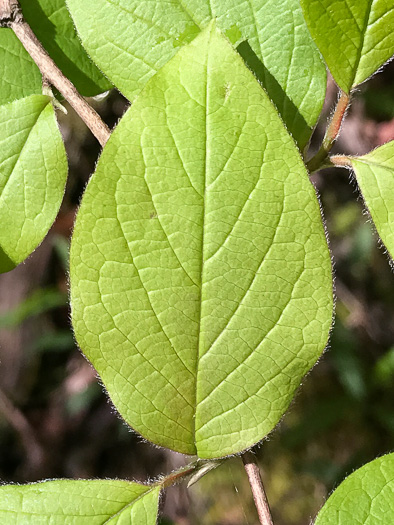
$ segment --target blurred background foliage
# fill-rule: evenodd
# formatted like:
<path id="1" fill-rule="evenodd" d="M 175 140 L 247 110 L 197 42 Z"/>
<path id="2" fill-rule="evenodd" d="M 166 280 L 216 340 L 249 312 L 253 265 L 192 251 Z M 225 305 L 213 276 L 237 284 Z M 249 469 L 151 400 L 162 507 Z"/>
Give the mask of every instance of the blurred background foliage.
<path id="1" fill-rule="evenodd" d="M 124 425 L 109 402 L 93 370 L 76 347 L 70 326 L 67 287 L 68 250 L 73 221 L 82 193 L 99 154 L 99 145 L 69 107 L 69 116 L 59 115 L 70 162 L 70 175 L 61 213 L 45 241 L 27 261 L 10 273 L 0 276 L 0 478 L 2 482 L 23 482 L 56 477 L 113 477 L 144 480 L 169 472 L 186 462 L 181 455 L 158 449 L 144 442 Z M 393 449 L 394 441 L 394 279 L 388 258 L 377 237 L 349 172 L 341 168 L 316 173 L 312 178 L 320 194 L 335 265 L 337 306 L 336 317 L 328 350 L 305 380 L 289 410 L 278 427 L 258 448 L 257 452 L 276 525 L 298 525 L 310 523 L 329 493 L 348 474 L 368 461 Z M 167 494 L 161 524 L 194 525 L 216 525 L 257 524 L 257 518 L 246 476 L 239 458 L 231 458 L 187 491 L 183 485 L 171 488 Z M 356 95 L 335 150 L 339 153 L 362 154 L 394 137 L 394 67 L 393 63 L 363 86 Z M 91 101 L 108 124 L 114 126 L 127 107 L 126 101 L 115 91 Z M 335 84 L 329 79 L 326 105 L 312 141 L 312 149 L 317 149 L 337 95 Z"/>

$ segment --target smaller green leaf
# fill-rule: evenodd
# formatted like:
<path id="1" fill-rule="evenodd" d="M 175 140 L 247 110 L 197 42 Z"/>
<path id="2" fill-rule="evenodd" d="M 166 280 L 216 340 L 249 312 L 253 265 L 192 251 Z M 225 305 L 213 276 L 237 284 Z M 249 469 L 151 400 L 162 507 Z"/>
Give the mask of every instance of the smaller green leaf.
<path id="1" fill-rule="evenodd" d="M 160 487 L 144 485 L 138 483 L 119 480 L 53 480 L 27 485 L 5 485 L 0 487 L 0 521 L 5 524 L 44 525 L 130 525 L 155 525 L 157 520 Z"/>
<path id="2" fill-rule="evenodd" d="M 46 50 L 67 78 L 73 82 L 79 92 L 85 96 L 93 96 L 110 89 L 112 85 L 90 59 L 83 48 L 75 30 L 73 22 L 67 8 L 65 0 L 19 0 L 25 17 Z"/>
<path id="3" fill-rule="evenodd" d="M 354 170 L 359 187 L 367 207 L 373 220 L 380 237 L 393 259 L 394 257 L 394 141 L 392 141 L 361 157 L 345 157 L 345 162 L 349 162 Z"/>
<path id="4" fill-rule="evenodd" d="M 90 59 L 84 50 L 76 33 L 73 22 L 68 12 L 65 0 L 20 0 L 21 7 L 25 18 L 48 53 L 62 71 L 74 84 L 79 92 L 85 96 L 93 96 L 110 89 L 112 85 Z M 42 79 L 40 71 L 10 28 L 0 28 L 0 104 L 4 104 L 30 95 L 42 93 Z"/>
<path id="5" fill-rule="evenodd" d="M 385 0 L 324 0 L 301 0 L 304 16 L 310 31 L 324 58 L 335 80 L 341 89 L 348 93 L 354 87 L 363 82 L 379 69 L 394 53 L 394 9 L 392 1 Z"/>
<path id="6" fill-rule="evenodd" d="M 12 30 L 7 28 L 0 28 L 0 104 L 2 104 L 34 94 L 38 94 L 42 92 L 42 79 L 40 71 L 28 54 Z"/>
<path id="7" fill-rule="evenodd" d="M 394 454 L 389 454 L 373 461 L 351 474 L 333 493 L 323 507 L 317 517 L 314 525 L 382 525 L 394 523 Z"/>
<path id="8" fill-rule="evenodd" d="M 24 260 L 40 243 L 47 233 L 57 214 L 63 197 L 67 173 L 67 161 L 63 141 L 57 123 L 50 97 L 39 95 L 32 95 L 0 107 L 0 273 L 8 271 Z"/>

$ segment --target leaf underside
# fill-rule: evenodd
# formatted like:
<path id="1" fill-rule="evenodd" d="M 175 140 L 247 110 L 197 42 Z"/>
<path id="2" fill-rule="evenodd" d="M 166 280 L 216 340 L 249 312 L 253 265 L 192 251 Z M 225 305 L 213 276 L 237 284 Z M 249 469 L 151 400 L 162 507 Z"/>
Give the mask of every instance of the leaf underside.
<path id="1" fill-rule="evenodd" d="M 354 87 L 365 81 L 394 55 L 394 7 L 391 0 L 328 0 L 301 0 L 301 4 L 308 27 L 326 62 L 335 80 L 341 89 L 348 93 Z"/>
<path id="2" fill-rule="evenodd" d="M 392 259 L 394 258 L 394 140 L 361 157 L 349 157 L 354 170 L 359 188 L 379 234 Z"/>
<path id="3" fill-rule="evenodd" d="M 160 492 L 160 487 L 151 487 L 133 482 L 117 480 L 55 480 L 26 485 L 8 485 L 0 486 L 0 522 L 9 525 L 22 523 L 28 525 L 116 525 L 156 525 Z"/>
<path id="4" fill-rule="evenodd" d="M 382 525 L 394 522 L 394 454 L 389 454 L 367 464 L 352 474 L 337 488 L 324 505 L 315 521 L 315 525 Z"/>
<path id="5" fill-rule="evenodd" d="M 63 197 L 68 168 L 64 146 L 50 98 L 42 95 L 32 95 L 0 107 L 0 272 L 8 271 L 25 259 L 40 243 L 46 235 L 58 212 Z"/>
<path id="6" fill-rule="evenodd" d="M 204 0 L 123 0 L 66 0 L 85 47 L 99 66 L 126 97 L 132 101 L 150 78 L 184 45 L 188 43 L 215 17 L 221 29 L 238 49 L 264 86 L 276 105 L 290 132 L 302 149 L 306 144 L 320 113 L 325 96 L 326 80 L 326 71 L 316 47 L 306 27 L 298 0 L 248 0 L 241 3 L 237 0 L 220 0 L 214 3 Z"/>
<path id="7" fill-rule="evenodd" d="M 188 46 L 183 48 L 147 85 L 113 133 L 84 196 L 76 222 L 71 251 L 71 296 L 74 326 L 79 345 L 96 368 L 121 415 L 148 440 L 181 452 L 212 458 L 239 452 L 263 438 L 279 422 L 303 376 L 318 359 L 327 341 L 332 312 L 331 265 L 317 199 L 298 151 L 268 98 L 228 41 L 211 25 Z"/>

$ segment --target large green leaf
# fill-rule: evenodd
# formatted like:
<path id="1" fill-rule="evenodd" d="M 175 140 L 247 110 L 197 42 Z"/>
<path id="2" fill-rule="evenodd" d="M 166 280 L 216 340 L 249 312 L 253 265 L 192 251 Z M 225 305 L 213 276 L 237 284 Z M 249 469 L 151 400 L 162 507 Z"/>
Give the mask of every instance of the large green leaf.
<path id="1" fill-rule="evenodd" d="M 47 51 L 65 75 L 71 80 L 82 95 L 92 96 L 107 90 L 112 86 L 92 62 L 82 47 L 67 9 L 65 0 L 20 0 L 24 16 Z M 31 94 L 40 94 L 42 90 L 42 82 L 40 72 L 19 41 L 10 29 L 0 29 L 0 103 L 3 104 Z"/>
<path id="2" fill-rule="evenodd" d="M 208 459 L 239 452 L 263 438 L 276 424 L 286 410 L 304 374 L 314 365 L 326 343 L 332 315 L 331 264 L 317 199 L 297 149 L 268 97 L 227 40 L 211 25 L 154 76 L 117 127 L 103 151 L 95 173 L 86 190 L 76 222 L 71 251 L 71 292 L 74 329 L 82 350 L 93 363 L 120 413 L 137 431 L 154 443 Z"/>
<path id="3" fill-rule="evenodd" d="M 340 485 L 330 497 L 321 510 L 314 525 L 384 525 L 394 523 L 394 454 L 388 454 L 369 463 L 353 473 Z"/>
<path id="4" fill-rule="evenodd" d="M 32 94 L 38 94 L 42 92 L 42 78 L 39 70 L 30 57 L 11 29 L 5 28 L 0 28 L 0 104 L 4 104 L 11 101 L 25 97 Z"/>
<path id="5" fill-rule="evenodd" d="M 381 67 L 394 53 L 394 6 L 392 0 L 301 0 L 305 18 L 310 31 L 318 46 L 335 80 L 341 89 L 348 93 L 355 86 L 363 82 Z"/>
<path id="6" fill-rule="evenodd" d="M 394 140 L 384 145 L 361 157 L 340 157 L 354 169 L 357 181 L 365 202 L 380 236 L 392 258 L 394 258 Z"/>
<path id="7" fill-rule="evenodd" d="M 138 483 L 118 480 L 55 480 L 27 485 L 8 485 L 0 486 L 0 522 L 5 525 L 21 524 L 28 525 L 107 525 L 155 525 L 157 521 L 158 503 L 160 492 L 160 487 L 143 485 Z"/>
<path id="8" fill-rule="evenodd" d="M 27 257 L 38 245 L 47 233 L 57 214 L 63 197 L 67 173 L 67 161 L 63 143 L 50 98 L 42 95 L 32 95 L 0 107 L 0 272 L 8 271 Z"/>
<path id="9" fill-rule="evenodd" d="M 97 63 L 120 90 L 131 100 L 154 74 L 176 53 L 179 47 L 191 41 L 202 28 L 206 27 L 210 20 L 216 17 L 218 25 L 229 37 L 249 64 L 265 87 L 278 108 L 289 129 L 302 148 L 306 144 L 319 115 L 325 95 L 326 74 L 324 65 L 306 27 L 298 0 L 219 0 L 215 2 L 204 0 L 102 0 L 67 0 L 71 12 L 85 47 Z"/>

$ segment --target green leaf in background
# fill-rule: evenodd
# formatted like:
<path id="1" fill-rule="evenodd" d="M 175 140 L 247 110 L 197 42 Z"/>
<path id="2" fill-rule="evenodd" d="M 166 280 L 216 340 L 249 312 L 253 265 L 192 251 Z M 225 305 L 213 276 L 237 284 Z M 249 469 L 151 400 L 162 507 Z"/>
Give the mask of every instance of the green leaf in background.
<path id="1" fill-rule="evenodd" d="M 76 222 L 70 256 L 72 314 L 76 337 L 83 351 L 97 369 L 116 407 L 128 423 L 147 439 L 180 452 L 213 458 L 240 452 L 263 438 L 280 420 L 306 372 L 314 365 L 326 344 L 332 316 L 332 290 L 331 263 L 316 196 L 299 153 L 269 99 L 226 38 L 212 24 L 153 77 L 117 127 L 103 151 L 96 171 L 86 190 Z"/>
<path id="2" fill-rule="evenodd" d="M 160 492 L 160 487 L 143 485 L 138 483 L 118 480 L 55 480 L 26 485 L 6 485 L 0 486 L 0 522 L 9 525 L 18 523 L 28 525 L 101 525 L 105 524 L 130 525 L 156 525 Z"/>
<path id="3" fill-rule="evenodd" d="M 85 96 L 93 96 L 109 89 L 113 86 L 95 66 L 82 47 L 67 9 L 65 0 L 20 0 L 24 16 L 43 46 L 62 71 L 74 84 L 80 93 Z M 0 29 L 0 105 L 29 95 L 42 93 L 42 81 L 40 72 L 19 41 L 10 29 Z"/>
<path id="4" fill-rule="evenodd" d="M 23 98 L 32 94 L 40 94 L 42 91 L 42 80 L 41 73 L 11 29 L 5 28 L 0 28 L 0 105 L 18 99 Z"/>
<path id="5" fill-rule="evenodd" d="M 301 4 L 308 27 L 324 58 L 336 82 L 343 91 L 349 93 L 352 88 L 363 82 L 379 69 L 394 53 L 394 8 L 392 0 L 327 0 L 301 0 Z"/>
<path id="6" fill-rule="evenodd" d="M 267 90 L 277 107 L 289 130 L 302 148 L 307 142 L 320 113 L 324 99 L 326 84 L 326 71 L 318 51 L 307 30 L 298 0 L 249 0 L 242 2 L 235 0 L 219 0 L 213 4 L 207 0 L 159 0 L 153 1 L 125 0 L 66 0 L 84 45 L 96 62 L 126 97 L 132 101 L 149 79 L 185 44 L 191 41 L 213 18 L 217 18 L 217 24 L 227 35 Z"/>
<path id="7" fill-rule="evenodd" d="M 379 235 L 392 258 L 394 258 L 394 141 L 391 141 L 367 154 L 360 157 L 343 157 L 344 162 L 349 163 L 354 170 L 358 184 L 366 205 L 369 211 Z"/>
<path id="8" fill-rule="evenodd" d="M 329 498 L 319 513 L 314 525 L 387 525 L 394 522 L 394 454 L 389 454 L 367 464 L 350 475 L 334 492 Z"/>
<path id="9" fill-rule="evenodd" d="M 67 294 L 61 292 L 55 288 L 43 288 L 35 290 L 35 291 L 14 308 L 3 313 L 0 313 L 0 329 L 5 328 L 17 328 L 28 318 L 42 314 L 55 308 L 67 306 Z"/>
<path id="10" fill-rule="evenodd" d="M 394 386 L 394 345 L 381 357 L 379 358 L 374 367 L 373 372 L 373 380 L 376 385 L 385 388 L 389 388 Z"/>
<path id="11" fill-rule="evenodd" d="M 8 271 L 25 259 L 39 244 L 47 233 L 57 214 L 63 197 L 68 167 L 63 141 L 57 123 L 50 97 L 38 95 L 31 96 L 0 106 L 0 272 Z"/>

